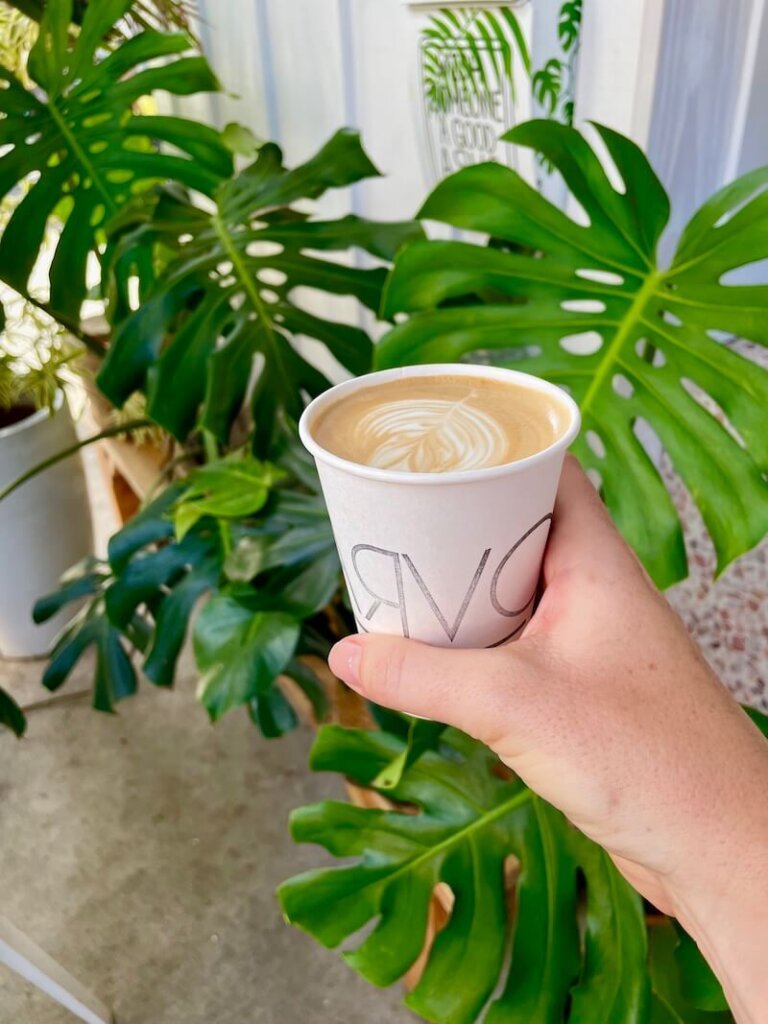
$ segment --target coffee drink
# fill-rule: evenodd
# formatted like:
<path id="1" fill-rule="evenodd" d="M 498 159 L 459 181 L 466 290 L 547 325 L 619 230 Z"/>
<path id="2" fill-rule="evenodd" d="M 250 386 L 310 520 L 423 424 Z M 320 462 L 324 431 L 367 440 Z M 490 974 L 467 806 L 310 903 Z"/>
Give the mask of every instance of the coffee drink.
<path id="1" fill-rule="evenodd" d="M 329 453 L 361 465 L 406 472 L 435 473 L 475 470 L 514 462 L 549 448 L 565 434 L 573 415 L 552 393 L 489 377 L 441 374 L 430 376 L 411 376 L 365 387 L 321 410 L 311 423 L 310 432 L 317 443 Z"/>

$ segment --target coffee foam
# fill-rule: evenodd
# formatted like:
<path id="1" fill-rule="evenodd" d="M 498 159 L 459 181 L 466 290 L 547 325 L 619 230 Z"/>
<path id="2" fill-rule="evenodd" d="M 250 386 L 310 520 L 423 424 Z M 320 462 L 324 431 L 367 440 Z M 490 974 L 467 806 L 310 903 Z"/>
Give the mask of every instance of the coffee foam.
<path id="1" fill-rule="evenodd" d="M 439 473 L 474 470 L 509 463 L 546 449 L 563 434 L 569 417 L 564 406 L 548 394 L 497 379 L 445 374 L 432 377 L 418 376 L 363 388 L 333 404 L 318 415 L 311 429 L 316 441 L 327 450 L 350 461 L 385 470 L 426 473 Z"/>

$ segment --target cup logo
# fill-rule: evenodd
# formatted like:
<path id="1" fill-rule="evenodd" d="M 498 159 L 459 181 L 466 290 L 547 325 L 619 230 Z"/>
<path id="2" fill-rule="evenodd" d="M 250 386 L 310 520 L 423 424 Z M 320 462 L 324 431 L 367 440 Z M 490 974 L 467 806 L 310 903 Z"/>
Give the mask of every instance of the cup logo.
<path id="1" fill-rule="evenodd" d="M 364 543 L 354 544 L 344 560 L 344 570 L 358 625 L 362 632 L 375 631 L 388 608 L 396 615 L 403 637 L 411 637 L 411 621 L 417 611 L 422 615 L 425 607 L 437 623 L 451 645 L 461 646 L 461 632 L 471 606 L 473 610 L 482 599 L 486 604 L 490 621 L 498 616 L 507 621 L 502 627 L 499 638 L 485 646 L 492 647 L 500 646 L 515 638 L 527 623 L 537 593 L 538 581 L 534 582 L 524 601 L 515 602 L 518 607 L 506 607 L 503 596 L 509 592 L 509 580 L 514 579 L 516 557 L 527 540 L 543 528 L 548 534 L 552 513 L 541 518 L 507 549 L 496 551 L 489 547 L 481 551 L 478 561 L 468 568 L 466 583 L 458 608 L 448 609 L 418 564 L 418 558 L 414 552 L 399 552 Z M 414 600 L 422 603 L 420 610 L 414 607 Z M 518 620 L 511 629 L 512 620 Z"/>

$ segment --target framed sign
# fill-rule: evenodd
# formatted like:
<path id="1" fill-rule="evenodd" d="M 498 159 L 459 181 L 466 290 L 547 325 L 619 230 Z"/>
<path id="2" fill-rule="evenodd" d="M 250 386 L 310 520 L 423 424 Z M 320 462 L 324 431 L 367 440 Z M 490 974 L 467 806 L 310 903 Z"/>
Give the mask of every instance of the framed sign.
<path id="1" fill-rule="evenodd" d="M 417 62 L 419 95 L 424 127 L 425 153 L 432 184 L 467 165 L 493 160 L 512 166 L 528 178 L 533 179 L 533 163 L 527 155 L 501 142 L 502 134 L 531 115 L 530 48 L 532 14 L 530 2 L 460 2 L 435 4 L 432 0 L 412 0 L 409 6 L 417 23 Z"/>

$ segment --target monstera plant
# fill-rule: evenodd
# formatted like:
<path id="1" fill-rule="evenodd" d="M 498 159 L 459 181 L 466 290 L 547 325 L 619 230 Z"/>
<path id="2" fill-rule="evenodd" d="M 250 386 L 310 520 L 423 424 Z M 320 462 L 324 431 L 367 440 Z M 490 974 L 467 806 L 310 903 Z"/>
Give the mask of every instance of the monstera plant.
<path id="1" fill-rule="evenodd" d="M 353 217 L 319 218 L 312 201 L 377 173 L 354 132 L 341 131 L 304 165 L 288 170 L 276 145 L 240 145 L 246 135 L 143 112 L 146 93 L 216 88 L 216 80 L 187 37 L 144 30 L 124 43 L 116 29 L 136 7 L 125 0 L 47 0 L 29 70 L 34 89 L 4 72 L 0 185 L 19 203 L 0 243 L 0 276 L 76 332 L 85 295 L 101 298 L 111 326 L 107 339 L 85 338 L 100 356 L 99 385 L 116 406 L 142 395 L 149 420 L 174 438 L 175 456 L 140 512 L 111 539 L 107 559 L 78 565 L 34 613 L 42 621 L 75 601 L 77 610 L 51 656 L 43 682 L 57 690 L 87 649 L 95 649 L 94 704 L 106 712 L 137 691 L 140 675 L 158 687 L 172 686 L 185 640 L 191 637 L 199 677 L 198 696 L 212 720 L 244 708 L 265 737 L 277 737 L 297 724 L 288 678 L 324 717 L 326 693 L 312 667 L 354 625 L 313 463 L 298 446 L 295 418 L 330 379 L 310 351 L 356 375 L 372 367 L 422 361 L 487 360 L 532 370 L 569 388 L 582 407 L 586 429 L 579 450 L 622 529 L 661 586 L 686 574 L 682 530 L 647 444 L 654 433 L 691 490 L 716 544 L 720 568 L 755 544 L 767 530 L 764 479 L 768 449 L 759 421 L 768 397 L 768 376 L 722 343 L 723 332 L 766 343 L 768 293 L 728 283 L 730 271 L 768 255 L 768 171 L 747 176 L 710 200 L 692 220 L 668 269 L 656 264 L 656 245 L 667 218 L 668 201 L 642 152 L 619 134 L 599 130 L 622 183 L 617 189 L 581 133 L 547 121 L 520 126 L 508 141 L 531 147 L 562 174 L 587 223 L 574 221 L 506 168 L 491 163 L 465 169 L 436 188 L 421 216 L 487 235 L 488 244 L 427 241 L 418 224 L 375 224 Z M 389 806 L 371 811 L 332 801 L 294 812 L 292 834 L 353 862 L 314 871 L 285 883 L 279 894 L 286 917 L 331 948 L 343 945 L 349 964 L 376 985 L 393 984 L 421 957 L 434 886 L 449 886 L 454 903 L 407 1004 L 424 1018 L 442 1024 L 658 1023 L 730 1020 L 722 994 L 691 942 L 668 921 L 649 920 L 642 903 L 603 854 L 478 744 L 457 732 L 371 707 L 375 729 L 320 728 L 311 765 L 387 794 Z M 396 322 L 376 347 L 365 331 L 305 300 L 319 292 Z M 18 712 L 0 697 L 0 716 L 19 729 Z M 30 284 L 35 266 L 51 287 L 38 293 Z M 51 270 L 40 258 L 53 225 Z M 226 142 L 240 150 L 239 168 Z"/>
<path id="2" fill-rule="evenodd" d="M 646 158 L 631 141 L 606 128 L 597 128 L 623 183 L 614 188 L 596 153 L 578 131 L 549 121 L 533 121 L 508 133 L 506 141 L 534 148 L 556 167 L 589 221 L 581 225 L 553 206 L 513 171 L 497 164 L 482 164 L 458 173 L 439 185 L 422 208 L 421 217 L 492 235 L 495 245 L 484 248 L 454 241 L 416 243 L 403 252 L 387 287 L 384 314 L 410 313 L 408 321 L 391 331 L 376 351 L 379 367 L 430 361 L 489 361 L 540 374 L 568 388 L 580 404 L 585 428 L 575 448 L 585 466 L 596 472 L 603 496 L 619 525 L 660 587 L 668 586 L 688 574 L 682 530 L 677 514 L 642 438 L 641 423 L 655 432 L 697 503 L 716 548 L 718 572 L 758 542 L 768 530 L 768 506 L 766 502 L 768 375 L 718 340 L 719 332 L 768 344 L 768 288 L 731 284 L 727 277 L 739 268 L 768 257 L 765 228 L 768 211 L 768 169 L 752 172 L 712 197 L 689 222 L 669 267 L 658 266 L 655 249 L 669 216 L 669 200 Z"/>

